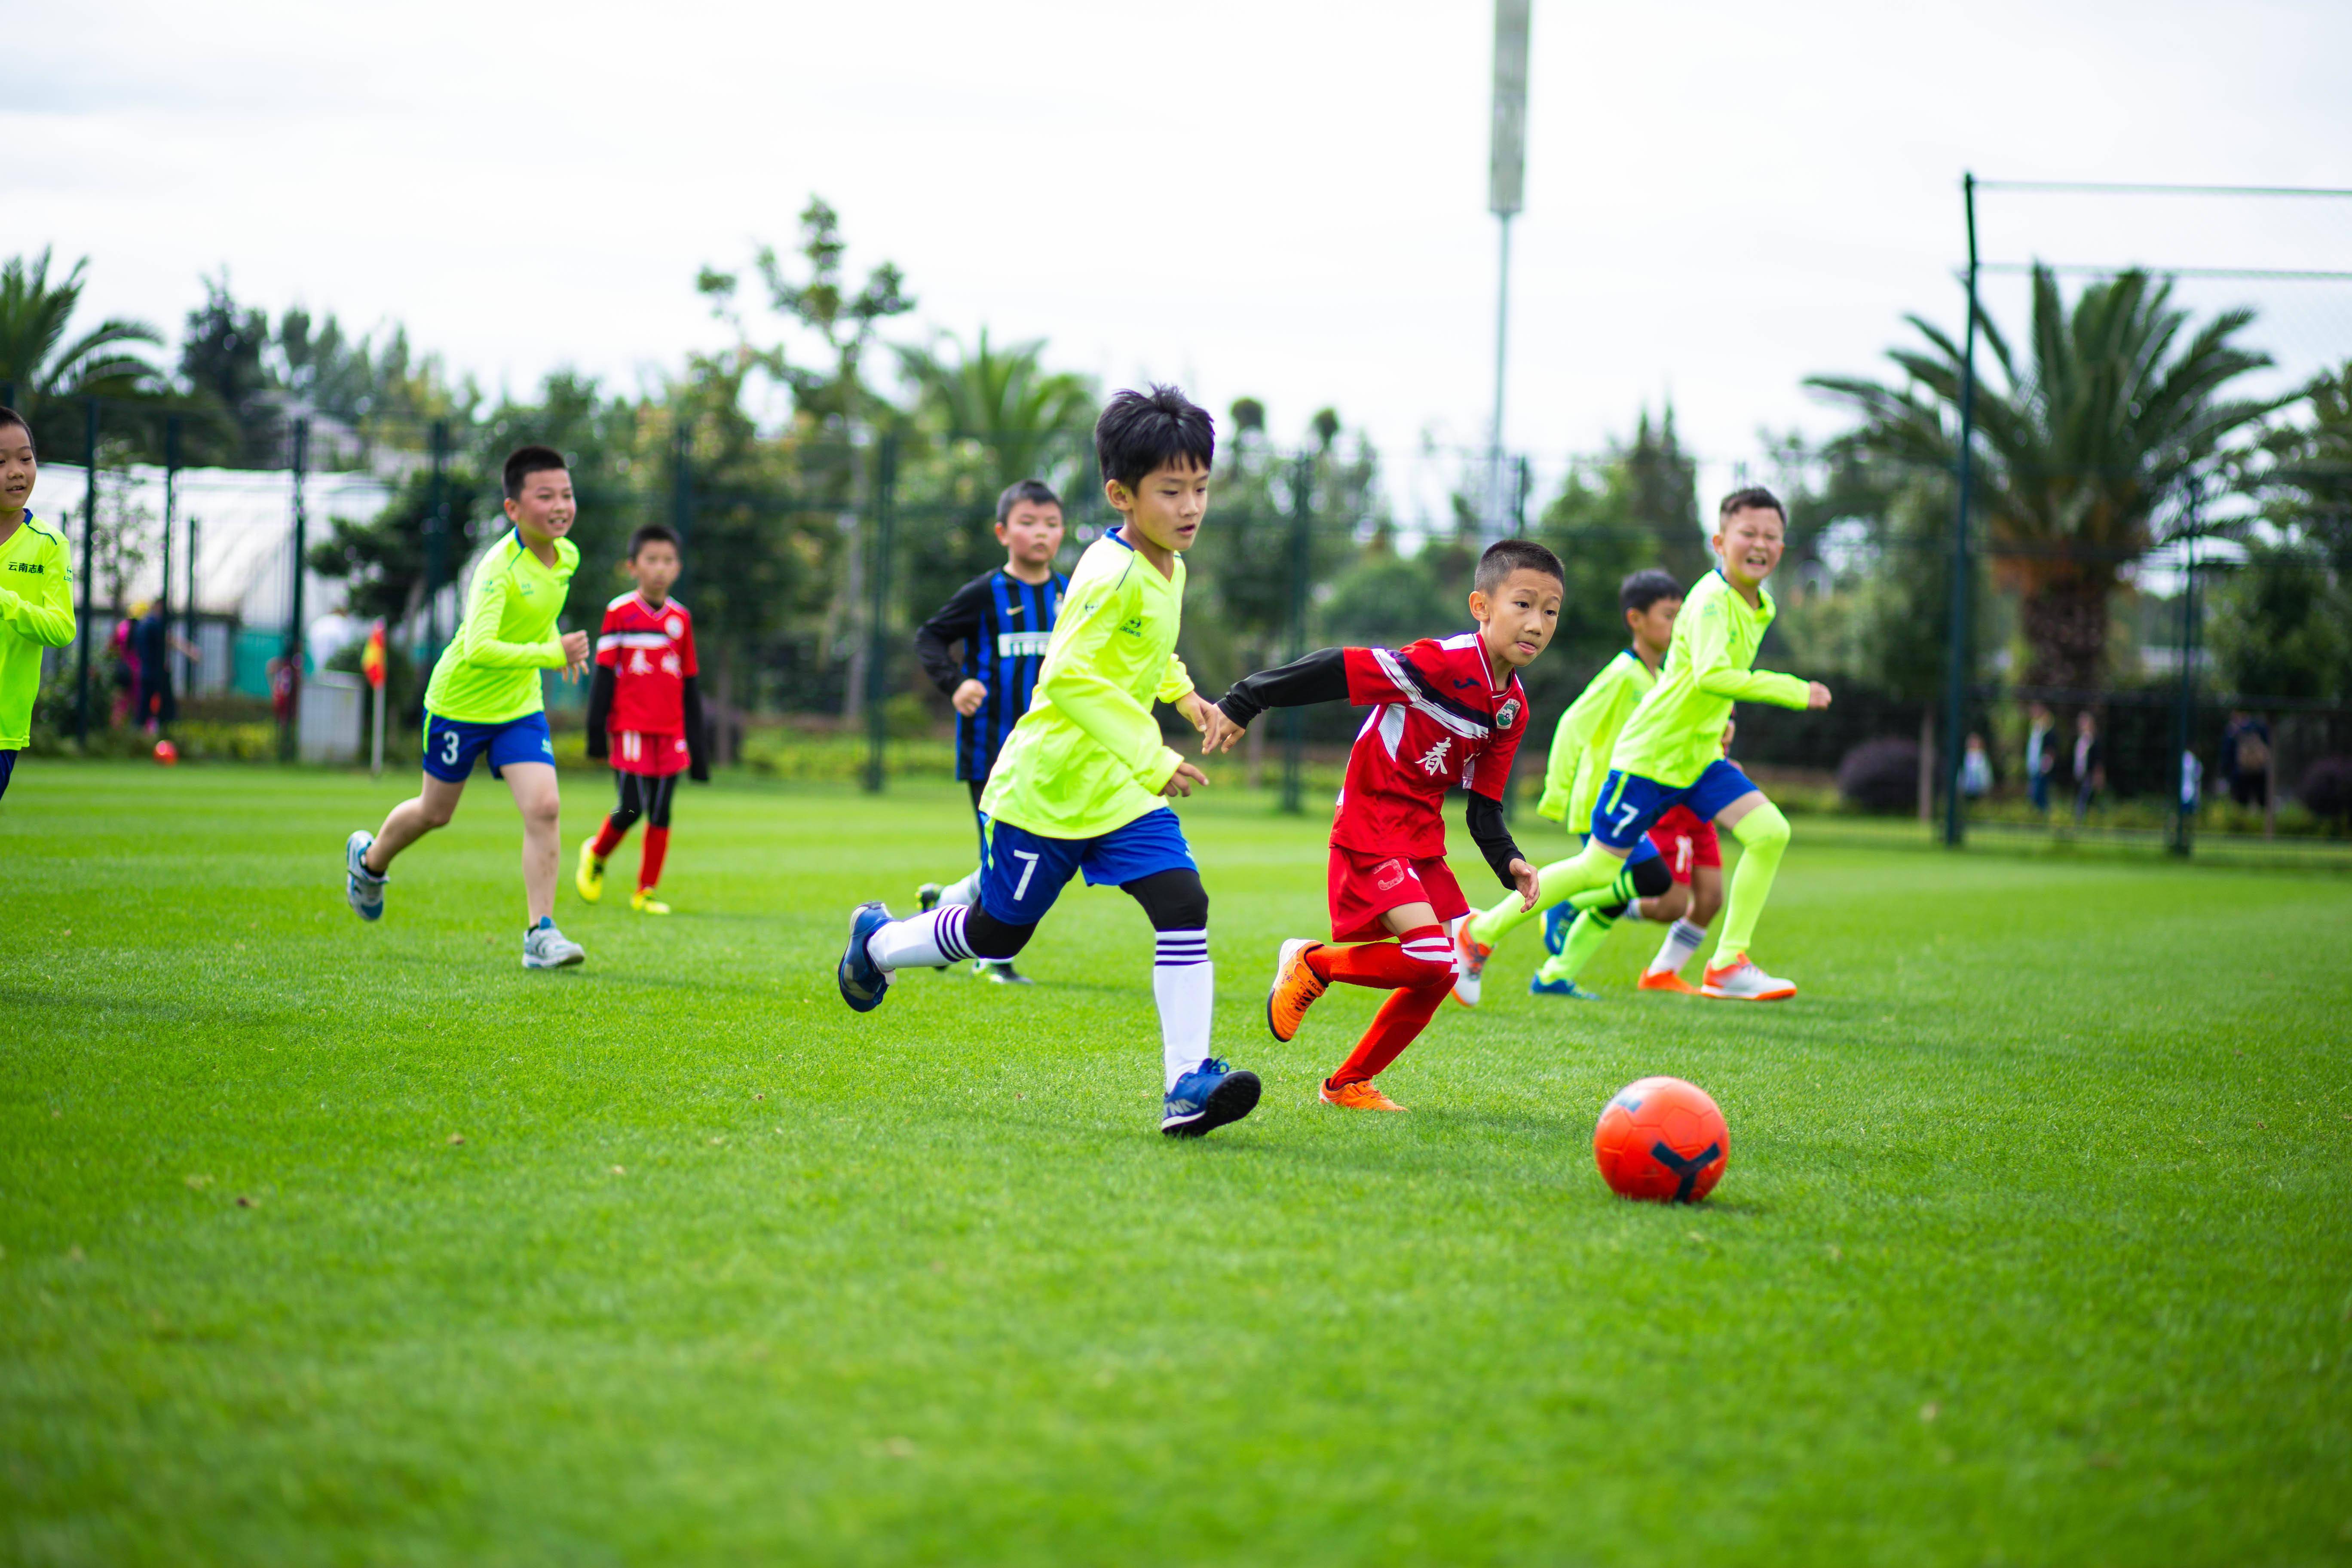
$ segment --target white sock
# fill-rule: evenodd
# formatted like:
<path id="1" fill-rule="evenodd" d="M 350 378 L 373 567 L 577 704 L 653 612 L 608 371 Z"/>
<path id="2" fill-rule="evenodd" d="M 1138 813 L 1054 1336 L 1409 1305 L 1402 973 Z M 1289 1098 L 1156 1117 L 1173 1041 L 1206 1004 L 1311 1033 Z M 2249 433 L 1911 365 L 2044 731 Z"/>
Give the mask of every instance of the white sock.
<path id="1" fill-rule="evenodd" d="M 1163 1042 L 1163 1063 L 1166 1089 L 1172 1089 L 1182 1076 L 1198 1068 L 1209 1058 L 1214 985 L 1213 963 L 1209 960 L 1205 930 L 1157 931 L 1153 983 Z"/>
<path id="2" fill-rule="evenodd" d="M 1705 938 L 1705 930 L 1685 920 L 1676 920 L 1672 925 L 1660 949 L 1649 966 L 1648 973 L 1677 973 L 1694 957 Z"/>
<path id="3" fill-rule="evenodd" d="M 870 959 L 886 971 L 941 964 L 975 956 L 965 941 L 964 929 L 969 911 L 961 905 L 944 905 L 933 910 L 893 921 L 878 929 L 868 938 L 866 951 Z"/>
<path id="4" fill-rule="evenodd" d="M 978 904 L 982 873 L 982 868 L 976 868 L 962 879 L 943 889 L 940 898 L 940 907 L 955 906 L 971 906 Z"/>

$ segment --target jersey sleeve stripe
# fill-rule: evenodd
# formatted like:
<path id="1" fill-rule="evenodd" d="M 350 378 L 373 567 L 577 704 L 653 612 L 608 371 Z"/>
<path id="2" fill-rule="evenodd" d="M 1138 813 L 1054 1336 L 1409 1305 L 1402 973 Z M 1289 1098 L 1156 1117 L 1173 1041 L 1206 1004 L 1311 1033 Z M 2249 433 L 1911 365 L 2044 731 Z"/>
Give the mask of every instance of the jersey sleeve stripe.
<path id="1" fill-rule="evenodd" d="M 1377 647 L 1369 650 L 1391 682 L 1406 692 L 1412 706 L 1452 731 L 1466 739 L 1483 740 L 1489 734 L 1489 726 L 1482 717 L 1475 717 L 1433 689 L 1420 671 L 1388 649 Z"/>

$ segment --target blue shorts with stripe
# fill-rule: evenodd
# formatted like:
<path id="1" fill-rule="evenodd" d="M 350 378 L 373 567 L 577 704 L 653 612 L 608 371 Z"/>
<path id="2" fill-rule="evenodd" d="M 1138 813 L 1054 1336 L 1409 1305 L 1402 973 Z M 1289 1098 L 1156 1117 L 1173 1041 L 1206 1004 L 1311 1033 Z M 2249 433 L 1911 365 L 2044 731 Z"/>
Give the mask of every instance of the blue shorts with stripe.
<path id="1" fill-rule="evenodd" d="M 469 776 L 477 758 L 486 755 L 493 779 L 500 777 L 506 765 L 522 763 L 554 763 L 551 732 L 543 710 L 504 721 L 477 722 L 450 720 L 427 712 L 423 763 L 424 772 L 445 782 L 462 783 Z"/>
<path id="2" fill-rule="evenodd" d="M 1167 869 L 1198 869 L 1173 810 L 1159 806 L 1108 834 L 1084 839 L 1048 838 L 1007 823 L 983 817 L 981 903 L 992 919 L 1008 925 L 1032 925 L 1042 920 L 1073 874 L 1082 871 L 1087 886 L 1123 885 Z"/>
<path id="3" fill-rule="evenodd" d="M 1646 835 L 1661 815 L 1681 804 L 1703 822 L 1712 820 L 1723 808 L 1758 787 L 1732 763 L 1717 759 L 1688 785 L 1676 787 L 1620 770 L 1612 770 L 1605 780 L 1591 817 L 1591 836 L 1621 854 L 1647 843 Z"/>

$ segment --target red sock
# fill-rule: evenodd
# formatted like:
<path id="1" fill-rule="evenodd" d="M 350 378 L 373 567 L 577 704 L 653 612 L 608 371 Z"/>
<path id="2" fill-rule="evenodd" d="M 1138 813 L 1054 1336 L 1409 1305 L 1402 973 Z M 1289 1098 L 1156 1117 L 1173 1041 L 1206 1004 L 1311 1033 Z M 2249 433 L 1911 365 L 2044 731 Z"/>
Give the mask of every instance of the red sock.
<path id="1" fill-rule="evenodd" d="M 1381 1007 L 1369 1029 L 1348 1058 L 1328 1081 L 1334 1089 L 1351 1082 L 1369 1081 L 1383 1070 L 1421 1034 L 1450 990 L 1450 977 L 1445 984 L 1429 983 L 1397 991 Z"/>
<path id="2" fill-rule="evenodd" d="M 625 826 L 617 826 L 609 815 L 602 826 L 593 845 L 593 855 L 598 861 L 608 858 L 623 839 L 626 830 Z"/>
<path id="3" fill-rule="evenodd" d="M 1433 966 L 1446 966 L 1450 984 L 1451 946 L 1442 927 L 1431 926 L 1408 931 L 1400 940 L 1344 946 L 1319 945 L 1308 952 L 1306 963 L 1321 980 L 1382 989 L 1406 988 L 1432 980 Z"/>
<path id="4" fill-rule="evenodd" d="M 669 828 L 648 826 L 644 834 L 638 891 L 652 890 L 657 884 L 666 855 Z"/>

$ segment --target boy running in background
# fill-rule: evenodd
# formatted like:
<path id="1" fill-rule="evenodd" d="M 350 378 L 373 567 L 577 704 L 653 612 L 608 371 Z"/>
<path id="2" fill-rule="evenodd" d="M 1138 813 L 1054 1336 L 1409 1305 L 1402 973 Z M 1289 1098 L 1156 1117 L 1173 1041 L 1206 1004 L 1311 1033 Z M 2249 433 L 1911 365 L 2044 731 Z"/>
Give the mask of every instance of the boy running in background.
<path id="1" fill-rule="evenodd" d="M 1629 855 L 1650 851 L 1646 831 L 1677 804 L 1734 835 L 1745 852 L 1730 881 L 1724 927 L 1701 989 L 1710 998 L 1762 1001 L 1794 996 L 1795 985 L 1765 973 L 1746 952 L 1789 837 L 1787 819 L 1721 752 L 1724 728 L 1735 700 L 1751 700 L 1794 708 L 1824 709 L 1832 696 L 1823 684 L 1751 669 L 1756 651 L 1775 611 L 1763 583 L 1779 563 L 1784 544 L 1785 513 L 1771 491 L 1754 486 L 1733 492 L 1721 502 L 1713 544 L 1720 565 L 1695 585 L 1675 621 L 1670 649 L 1657 683 L 1627 721 L 1613 749 L 1610 772 L 1593 811 L 1590 840 L 1578 857 L 1544 868 L 1539 903 L 1549 906 L 1603 888 L 1615 904 L 1634 894 Z M 1475 976 L 1496 942 L 1527 917 L 1508 900 L 1463 925 L 1456 954 L 1466 971 Z"/>
<path id="2" fill-rule="evenodd" d="M 521 958 L 526 968 L 553 968 L 581 963 L 585 950 L 562 934 L 551 919 L 560 860 L 560 797 L 540 671 L 558 668 L 575 680 L 590 660 L 585 632 L 558 633 L 556 625 L 580 552 L 566 537 L 577 513 L 572 484 L 562 456 L 544 446 L 525 446 L 509 456 L 503 468 L 504 511 L 514 526 L 476 565 L 458 636 L 440 654 L 426 690 L 423 787 L 417 796 L 393 808 L 377 835 L 356 829 L 347 842 L 347 901 L 367 921 L 381 918 L 390 864 L 408 845 L 451 820 L 478 756 L 508 785 L 524 819 L 523 870 L 528 921 Z"/>
<path id="3" fill-rule="evenodd" d="M 1211 717 L 1175 653 L 1186 573 L 1181 554 L 1195 542 L 1205 511 L 1214 443 L 1211 416 L 1170 386 L 1114 395 L 1095 429 L 1106 497 L 1122 521 L 1085 552 L 1073 576 L 1029 707 L 1004 744 L 982 797 L 983 863 L 979 900 L 894 921 L 878 900 L 856 908 L 836 976 L 845 1002 L 862 1013 L 880 1005 L 895 970 L 977 958 L 1013 959 L 1076 871 L 1090 885 L 1116 884 L 1140 904 L 1157 933 L 1153 983 L 1162 1037 L 1165 1092 L 1161 1131 L 1194 1137 L 1248 1114 L 1262 1092 L 1258 1077 L 1209 1056 L 1214 976 L 1206 944 L 1207 896 L 1168 796 L 1185 795 L 1207 777 L 1163 742 L 1151 704 L 1174 703 L 1199 728 Z"/>
<path id="4" fill-rule="evenodd" d="M 1530 984 L 1538 994 L 1599 999 L 1575 983 L 1618 921 L 1633 917 L 1670 925 L 1663 944 L 1638 981 L 1636 989 L 1689 994 L 1699 992 L 1678 973 L 1698 950 L 1707 926 L 1722 908 L 1724 889 L 1718 837 L 1713 823 L 1701 820 L 1679 805 L 1663 815 L 1646 837 L 1671 875 L 1673 886 L 1663 895 L 1637 900 L 1632 907 L 1576 909 L 1573 900 L 1547 910 L 1547 945 L 1555 949 Z M 1555 917 L 1572 914 L 1574 919 L 1562 921 L 1559 940 L 1555 944 L 1550 925 Z M 1732 727 L 1727 723 L 1726 746 Z"/>
<path id="5" fill-rule="evenodd" d="M 926 672 L 950 700 L 958 716 L 956 777 L 967 783 L 984 844 L 985 824 L 979 804 L 994 762 L 1009 732 L 1029 705 L 1068 579 L 1052 567 L 1065 533 L 1060 499 L 1045 483 L 1032 479 L 1009 486 L 997 500 L 995 538 L 1007 552 L 1006 563 L 965 584 L 915 635 L 916 651 Z M 977 898 L 982 872 L 979 867 L 948 888 L 927 882 L 918 892 L 919 909 L 926 912 L 942 904 L 970 906 Z M 1010 961 L 978 960 L 974 971 L 998 983 L 1028 984 Z M 950 649 L 962 643 L 960 660 Z"/>
<path id="6" fill-rule="evenodd" d="M 32 713 L 38 692 L 45 650 L 71 645 L 77 632 L 69 552 L 62 536 L 30 512 L 29 502 L 38 474 L 32 431 L 14 409 L 0 405 L 0 798 L 5 796 L 18 752 L 29 744 Z"/>
<path id="7" fill-rule="evenodd" d="M 1537 893 L 1536 873 L 1513 843 L 1500 809 L 1511 763 L 1525 731 L 1528 706 L 1517 675 L 1549 643 L 1563 597 L 1563 572 L 1555 555 L 1537 542 L 1516 539 L 1498 542 L 1481 555 L 1468 603 L 1477 631 L 1400 648 L 1328 648 L 1238 682 L 1211 711 L 1203 752 L 1229 749 L 1260 711 L 1339 700 L 1372 710 L 1355 740 L 1330 837 L 1328 880 L 1332 942 L 1294 938 L 1282 945 L 1266 1005 L 1269 1028 L 1279 1041 L 1294 1039 L 1307 1008 L 1333 981 L 1392 991 L 1348 1058 L 1320 1086 L 1322 1100 L 1347 1109 L 1402 1110 L 1373 1081 L 1423 1029 L 1452 987 L 1454 969 L 1444 923 L 1469 911 L 1444 858 L 1444 796 L 1457 784 L 1468 794 L 1468 830 L 1499 880 L 1530 910 Z"/>
<path id="8" fill-rule="evenodd" d="M 585 725 L 587 756 L 614 763 L 617 807 L 583 847 L 574 885 L 584 901 L 600 901 L 606 861 L 641 816 L 646 823 L 633 910 L 666 916 L 671 908 L 654 897 L 667 853 L 674 785 L 682 771 L 698 783 L 708 783 L 707 742 L 690 613 L 668 593 L 683 568 L 677 537 L 669 528 L 652 523 L 636 529 L 630 539 L 626 570 L 638 587 L 609 602 L 599 635 Z"/>

